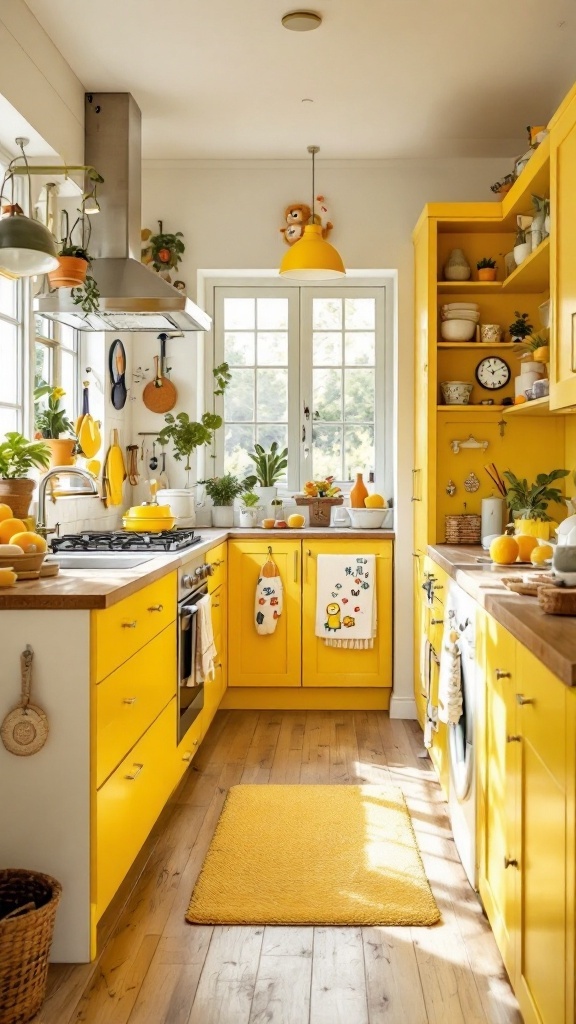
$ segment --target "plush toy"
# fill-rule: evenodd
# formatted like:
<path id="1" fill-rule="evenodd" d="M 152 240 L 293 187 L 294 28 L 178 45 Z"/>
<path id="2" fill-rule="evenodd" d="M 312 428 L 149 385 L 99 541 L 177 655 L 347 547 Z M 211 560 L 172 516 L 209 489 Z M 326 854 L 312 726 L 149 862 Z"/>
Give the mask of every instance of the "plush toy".
<path id="1" fill-rule="evenodd" d="M 293 204 L 285 209 L 286 226 L 280 229 L 286 243 L 291 246 L 302 237 L 304 228 L 311 218 L 311 208 L 305 204 Z M 329 220 L 324 195 L 317 195 L 315 199 L 314 222 L 322 227 L 322 238 L 327 238 L 334 225 Z"/>
<path id="2" fill-rule="evenodd" d="M 285 244 L 292 245 L 302 237 L 304 227 L 309 220 L 311 215 L 310 207 L 304 204 L 293 204 L 286 208 L 285 213 L 286 226 L 279 229 L 284 236 Z"/>

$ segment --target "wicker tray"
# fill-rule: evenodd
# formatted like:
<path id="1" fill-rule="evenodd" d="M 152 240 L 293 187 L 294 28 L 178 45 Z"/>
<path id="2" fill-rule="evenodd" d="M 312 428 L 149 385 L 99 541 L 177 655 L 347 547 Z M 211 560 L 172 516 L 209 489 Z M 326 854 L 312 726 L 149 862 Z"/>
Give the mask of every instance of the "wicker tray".
<path id="1" fill-rule="evenodd" d="M 476 514 L 445 515 L 445 525 L 446 543 L 453 544 L 478 544 L 481 540 L 481 516 Z"/>
<path id="2" fill-rule="evenodd" d="M 309 525 L 312 527 L 326 527 L 330 525 L 331 507 L 343 504 L 343 497 L 310 497 L 302 495 L 294 495 L 295 502 L 299 506 L 308 506 L 309 510 Z"/>

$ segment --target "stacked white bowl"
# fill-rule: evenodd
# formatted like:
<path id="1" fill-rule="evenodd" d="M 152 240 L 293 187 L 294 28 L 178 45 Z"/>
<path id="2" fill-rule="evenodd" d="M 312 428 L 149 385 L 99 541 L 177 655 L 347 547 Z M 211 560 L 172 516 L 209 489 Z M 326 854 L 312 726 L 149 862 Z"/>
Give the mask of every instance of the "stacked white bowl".
<path id="1" fill-rule="evenodd" d="M 476 327 L 480 317 L 479 305 L 469 301 L 445 304 L 441 308 L 441 335 L 444 341 L 463 342 L 471 340 L 475 333 Z"/>

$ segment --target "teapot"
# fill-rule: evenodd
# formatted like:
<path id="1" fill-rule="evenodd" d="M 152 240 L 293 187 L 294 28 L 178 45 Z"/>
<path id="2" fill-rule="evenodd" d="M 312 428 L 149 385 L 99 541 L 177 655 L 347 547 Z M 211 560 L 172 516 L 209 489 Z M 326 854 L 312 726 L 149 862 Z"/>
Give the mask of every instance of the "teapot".
<path id="1" fill-rule="evenodd" d="M 560 546 L 576 546 L 576 514 L 567 517 L 556 529 L 557 539 L 557 544 Z"/>
<path id="2" fill-rule="evenodd" d="M 572 544 L 563 544 L 555 547 L 553 557 L 553 575 L 562 580 L 565 586 L 576 586 L 576 546 Z"/>

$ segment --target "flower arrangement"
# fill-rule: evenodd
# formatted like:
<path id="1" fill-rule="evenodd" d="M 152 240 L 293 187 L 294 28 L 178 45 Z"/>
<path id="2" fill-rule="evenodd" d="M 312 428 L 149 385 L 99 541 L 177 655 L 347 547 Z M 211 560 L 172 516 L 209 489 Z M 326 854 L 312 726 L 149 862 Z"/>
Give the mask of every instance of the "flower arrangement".
<path id="1" fill-rule="evenodd" d="M 74 436 L 74 429 L 61 402 L 66 393 L 65 390 L 42 381 L 34 390 L 35 420 L 36 436 L 46 439 L 58 439 L 61 433 L 67 433 Z M 47 396 L 47 404 L 42 402 Z"/>
<path id="2" fill-rule="evenodd" d="M 308 497 L 326 497 L 331 498 L 340 495 L 341 489 L 333 483 L 335 476 L 330 476 L 323 480 L 309 481 L 305 483 L 303 488 L 304 494 Z"/>

